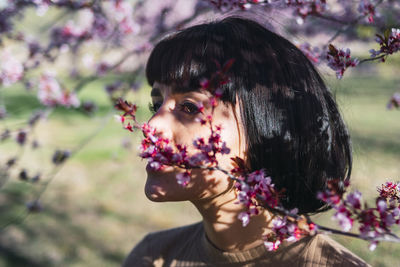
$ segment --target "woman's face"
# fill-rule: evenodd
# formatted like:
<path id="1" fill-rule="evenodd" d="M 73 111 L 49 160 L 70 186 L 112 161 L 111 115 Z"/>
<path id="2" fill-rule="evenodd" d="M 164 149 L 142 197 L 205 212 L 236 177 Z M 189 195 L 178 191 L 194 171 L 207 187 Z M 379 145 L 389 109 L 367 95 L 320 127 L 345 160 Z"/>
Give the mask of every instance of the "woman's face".
<path id="1" fill-rule="evenodd" d="M 200 137 L 209 137 L 210 133 L 209 127 L 201 124 L 198 120 L 206 115 L 211 114 L 212 107 L 209 102 L 211 96 L 210 92 L 203 90 L 194 91 L 185 93 L 175 93 L 171 87 L 155 82 L 151 91 L 152 103 L 155 112 L 148 123 L 158 131 L 156 132 L 166 138 L 170 139 L 172 143 L 177 144 L 187 145 L 189 155 L 195 153 L 192 143 L 195 138 Z M 185 187 L 178 184 L 176 179 L 176 175 L 184 171 L 180 168 L 171 166 L 167 166 L 159 171 L 153 170 L 147 166 L 147 179 L 145 187 L 146 196 L 153 201 L 176 201 L 189 200 L 193 202 L 200 200 L 210 199 L 229 191 L 232 187 L 232 182 L 221 172 L 196 169 L 192 171 L 191 182 Z M 231 151 L 228 155 L 219 155 L 217 158 L 220 166 L 228 170 L 232 168 L 230 157 L 238 156 L 243 157 L 244 146 L 241 127 L 240 117 L 235 117 L 234 113 L 239 114 L 238 107 L 233 108 L 231 105 L 226 105 L 220 102 L 215 109 L 213 115 L 213 124 L 222 126 L 221 137 Z M 204 113 L 200 113 L 197 106 L 202 103 L 204 107 Z"/>

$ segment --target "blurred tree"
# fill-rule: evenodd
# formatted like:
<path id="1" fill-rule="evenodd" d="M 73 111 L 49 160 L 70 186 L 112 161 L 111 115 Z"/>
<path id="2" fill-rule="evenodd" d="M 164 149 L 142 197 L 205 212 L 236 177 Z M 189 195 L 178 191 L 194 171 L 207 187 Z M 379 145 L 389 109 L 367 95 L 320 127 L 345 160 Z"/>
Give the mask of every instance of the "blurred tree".
<path id="1" fill-rule="evenodd" d="M 82 101 L 78 95 L 92 83 L 99 79 L 106 83 L 104 89 L 110 100 L 108 117 L 112 112 L 112 104 L 117 99 L 141 87 L 145 62 L 152 45 L 169 32 L 175 31 L 202 20 L 215 17 L 215 13 L 240 12 L 244 15 L 250 13 L 264 23 L 294 41 L 310 60 L 316 64 L 325 64 L 335 71 L 337 78 L 341 78 L 347 69 L 356 67 L 365 62 L 383 61 L 400 50 L 400 2 L 395 0 L 328 1 L 322 0 L 272 0 L 268 1 L 256 0 L 146 0 L 110 0 L 106 1 L 92 0 L 2 0 L 0 5 L 0 120 L 4 121 L 15 114 L 8 113 L 2 92 L 19 83 L 26 88 L 26 94 L 35 94 L 41 106 L 30 111 L 31 115 L 22 126 L 8 127 L 5 123 L 1 125 L 0 141 L 14 140 L 22 150 L 2 152 L 0 160 L 0 189 L 12 176 L 29 183 L 37 183 L 43 175 L 31 172 L 29 168 L 20 164 L 19 160 L 28 148 L 37 149 L 40 144 L 40 137 L 34 138 L 33 133 L 38 121 L 49 117 L 51 113 L 58 109 L 78 110 L 88 114 L 96 113 L 96 100 Z M 38 201 L 57 171 L 72 156 L 85 145 L 91 135 L 72 150 L 55 149 L 52 158 L 53 168 L 45 182 L 38 183 L 40 187 L 35 196 L 26 206 L 28 212 L 40 211 L 42 207 Z M 354 58 L 349 48 L 338 48 L 342 42 L 355 41 L 370 45 L 373 40 L 377 42 L 369 52 L 371 56 L 363 59 Z M 396 93 L 389 101 L 389 107 L 399 107 L 400 99 Z M 2 227 L 19 222 L 27 213 L 16 219 L 6 222 Z M 299 38 L 317 40 L 313 46 L 308 42 L 299 42 Z M 364 51 L 358 50 L 357 55 L 366 55 Z M 34 12 L 39 19 L 31 19 Z"/>

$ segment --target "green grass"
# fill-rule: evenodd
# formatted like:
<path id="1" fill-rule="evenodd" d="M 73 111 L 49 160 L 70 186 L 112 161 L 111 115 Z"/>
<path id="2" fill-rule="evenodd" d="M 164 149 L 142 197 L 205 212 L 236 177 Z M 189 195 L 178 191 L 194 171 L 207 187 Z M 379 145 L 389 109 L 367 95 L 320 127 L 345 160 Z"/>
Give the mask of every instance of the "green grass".
<path id="1" fill-rule="evenodd" d="M 120 125 L 113 120 L 109 101 L 103 89 L 104 84 L 111 81 L 107 79 L 89 84 L 79 95 L 82 99 L 92 100 L 99 104 L 98 114 L 90 117 L 78 111 L 57 109 L 52 113 L 47 121 L 41 121 L 34 131 L 42 147 L 38 150 L 22 149 L 10 141 L 0 144 L 0 163 L 4 162 L 8 157 L 24 153 L 19 166 L 26 166 L 30 174 L 42 171 L 42 180 L 35 185 L 17 180 L 15 171 L 0 191 L 0 225 L 15 219 L 19 222 L 0 231 L 0 266 L 119 266 L 132 247 L 148 232 L 190 223 L 201 219 L 195 210 L 189 203 L 152 203 L 145 198 L 143 191 L 145 179 L 144 163 L 138 158 L 136 149 L 141 135 L 121 130 Z M 395 76 L 391 78 L 354 72 L 352 76 L 345 77 L 343 81 L 328 81 L 344 115 L 345 121 L 349 126 L 353 142 L 354 153 L 353 186 L 371 198 L 375 193 L 375 187 L 389 179 L 400 180 L 400 123 L 400 110 L 387 111 L 385 106 L 388 99 L 398 88 L 399 78 Z M 10 117 L 1 125 L 1 131 L 6 126 L 15 130 L 24 125 L 32 110 L 40 107 L 34 92 L 29 93 L 19 86 L 11 88 L 1 88 Z M 73 150 L 90 136 L 94 136 L 82 149 L 77 152 L 55 176 L 41 199 L 44 209 L 23 219 L 19 219 L 24 206 L 51 177 L 49 173 L 52 169 L 51 156 L 55 148 Z M 400 245 L 387 243 L 380 245 L 374 253 L 368 251 L 366 242 L 345 238 L 335 238 L 374 266 L 392 266 L 397 265 Z M 143 107 L 138 113 L 140 121 L 147 120 L 151 114 L 147 111 L 148 89 L 127 96 L 138 99 L 139 105 Z M 318 216 L 318 221 L 333 225 L 328 214 Z M 130 149 L 122 148 L 121 143 L 125 137 L 133 143 Z"/>

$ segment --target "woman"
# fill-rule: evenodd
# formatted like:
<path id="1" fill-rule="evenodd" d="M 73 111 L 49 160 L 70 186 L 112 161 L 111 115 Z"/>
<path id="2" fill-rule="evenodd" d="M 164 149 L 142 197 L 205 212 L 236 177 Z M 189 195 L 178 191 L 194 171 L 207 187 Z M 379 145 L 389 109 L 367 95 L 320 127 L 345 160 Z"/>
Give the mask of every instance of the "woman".
<path id="1" fill-rule="evenodd" d="M 201 80 L 210 77 L 218 71 L 218 66 L 233 59 L 234 63 L 228 71 L 229 81 L 222 86 L 222 96 L 213 113 L 213 124 L 222 126 L 222 138 L 230 149 L 229 154 L 218 157 L 219 165 L 226 169 L 231 169 L 231 158 L 237 156 L 244 159 L 249 169 L 254 170 L 264 169 L 272 179 L 278 189 L 285 189 L 281 203 L 288 209 L 298 208 L 299 214 L 316 213 L 327 209 L 323 202 L 316 198 L 316 193 L 324 189 L 330 179 L 349 180 L 352 162 L 349 136 L 332 96 L 317 72 L 301 51 L 285 39 L 273 33 L 254 21 L 236 17 L 230 17 L 219 21 L 195 26 L 169 36 L 156 45 L 148 61 L 146 73 L 150 85 L 154 114 L 148 123 L 157 129 L 157 133 L 177 144 L 191 145 L 195 138 L 209 136 L 209 128 L 201 125 L 198 120 L 211 113 L 210 98 L 212 93 L 200 89 Z M 200 223 L 147 235 L 133 250 L 125 261 L 125 266 L 353 266 L 367 266 L 362 260 L 326 236 L 320 235 L 305 237 L 294 243 L 285 243 L 275 252 L 268 251 L 263 244 L 262 236 L 270 232 L 272 214 L 265 210 L 253 217 L 245 228 L 237 217 L 246 208 L 237 204 L 236 191 L 232 181 L 222 172 L 194 169 L 189 184 L 185 187 L 178 184 L 175 177 L 184 170 L 170 166 L 156 171 L 148 164 L 145 190 L 146 196 L 153 201 L 191 201 L 204 218 Z M 204 112 L 199 111 L 200 104 L 204 104 Z"/>

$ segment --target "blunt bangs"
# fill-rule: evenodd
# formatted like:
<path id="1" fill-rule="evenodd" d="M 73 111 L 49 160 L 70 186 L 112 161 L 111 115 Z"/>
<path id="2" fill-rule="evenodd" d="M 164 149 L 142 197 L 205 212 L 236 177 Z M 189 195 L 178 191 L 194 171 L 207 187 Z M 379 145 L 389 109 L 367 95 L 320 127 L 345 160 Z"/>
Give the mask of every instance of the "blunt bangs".
<path id="1" fill-rule="evenodd" d="M 224 85 L 223 102 L 235 105 L 238 99 L 240 110 L 240 117 L 243 124 L 246 147 L 246 161 L 252 170 L 264 169 L 272 179 L 278 189 L 284 189 L 283 205 L 288 209 L 297 207 L 300 214 L 319 212 L 328 208 L 324 203 L 316 198 L 317 192 L 326 189 L 327 183 L 331 179 L 349 180 L 352 163 L 351 145 L 348 132 L 331 93 L 312 64 L 298 48 L 282 37 L 268 30 L 256 22 L 243 18 L 229 17 L 220 21 L 194 26 L 171 35 L 156 45 L 147 63 L 146 73 L 149 84 L 153 85 L 155 81 L 169 85 L 178 92 L 198 90 L 201 79 L 208 78 L 218 70 L 217 64 L 222 65 L 229 60 L 235 60 L 229 72 L 230 82 Z"/>
<path id="2" fill-rule="evenodd" d="M 201 79 L 206 78 L 217 71 L 217 66 L 216 62 L 221 62 L 224 58 L 224 47 L 216 41 L 213 35 L 207 34 L 209 30 L 213 31 L 213 25 L 199 25 L 182 32 L 177 33 L 161 41 L 154 49 L 148 61 L 146 68 L 146 74 L 149 84 L 152 85 L 156 81 L 167 85 L 171 85 L 174 90 L 178 92 L 185 92 L 199 89 Z"/>

